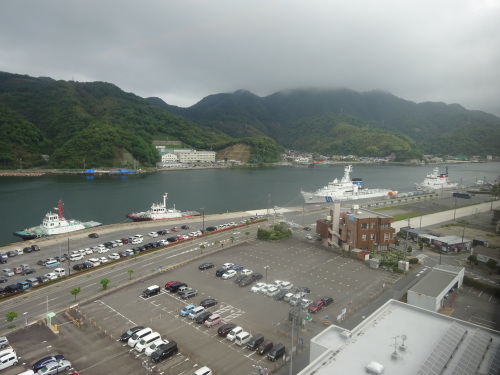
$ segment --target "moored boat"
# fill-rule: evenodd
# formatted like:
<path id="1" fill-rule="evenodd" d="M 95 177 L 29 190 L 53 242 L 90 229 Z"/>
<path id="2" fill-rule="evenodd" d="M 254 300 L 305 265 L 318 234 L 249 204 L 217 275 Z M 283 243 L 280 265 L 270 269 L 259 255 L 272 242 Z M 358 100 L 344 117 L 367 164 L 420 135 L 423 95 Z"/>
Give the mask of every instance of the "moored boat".
<path id="1" fill-rule="evenodd" d="M 420 183 L 416 183 L 415 186 L 417 190 L 435 190 L 456 188 L 459 183 L 451 182 L 448 176 L 448 167 L 446 167 L 446 172 L 444 173 L 439 172 L 439 168 L 435 167 L 431 173 L 426 175 L 425 179 Z"/>
<path id="2" fill-rule="evenodd" d="M 383 197 L 392 198 L 397 196 L 397 191 L 394 191 L 386 189 L 366 189 L 362 187 L 362 181 L 359 177 L 351 181 L 350 174 L 352 171 L 352 165 L 348 165 L 344 167 L 344 175 L 339 182 L 337 178 L 322 188 L 321 188 L 314 192 L 310 192 L 300 191 L 306 203 L 329 203 L 337 201 L 347 201 L 372 198 L 378 198 Z"/>
<path id="3" fill-rule="evenodd" d="M 126 214 L 126 217 L 136 222 L 142 221 L 165 220 L 179 218 L 195 216 L 202 215 L 196 211 L 181 211 L 176 209 L 174 204 L 173 208 L 167 208 L 167 199 L 168 193 L 163 193 L 163 203 L 153 203 L 151 207 L 148 211 L 135 213 L 130 213 Z"/>
<path id="4" fill-rule="evenodd" d="M 47 237 L 53 235 L 62 234 L 77 231 L 101 225 L 101 223 L 92 221 L 88 222 L 83 222 L 71 219 L 69 220 L 64 218 L 63 211 L 64 202 L 60 200 L 56 209 L 55 207 L 55 213 L 51 211 L 46 214 L 40 226 L 38 226 L 14 232 L 13 235 L 20 237 L 24 240 L 28 240 L 43 237 Z"/>

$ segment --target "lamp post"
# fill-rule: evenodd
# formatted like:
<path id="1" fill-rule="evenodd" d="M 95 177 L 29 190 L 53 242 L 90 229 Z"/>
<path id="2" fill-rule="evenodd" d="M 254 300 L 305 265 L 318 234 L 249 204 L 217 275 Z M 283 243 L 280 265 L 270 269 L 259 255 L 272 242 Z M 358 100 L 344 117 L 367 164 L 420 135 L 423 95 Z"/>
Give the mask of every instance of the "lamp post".
<path id="1" fill-rule="evenodd" d="M 269 266 L 266 265 L 264 268 L 265 269 L 265 273 L 266 285 L 268 282 L 268 270 Z"/>
<path id="2" fill-rule="evenodd" d="M 201 208 L 202 212 L 202 230 L 205 230 L 204 217 L 204 207 Z"/>
<path id="3" fill-rule="evenodd" d="M 457 203 L 457 198 L 455 196 L 455 204 L 454 215 L 454 219 L 453 219 L 455 222 L 456 218 Z"/>

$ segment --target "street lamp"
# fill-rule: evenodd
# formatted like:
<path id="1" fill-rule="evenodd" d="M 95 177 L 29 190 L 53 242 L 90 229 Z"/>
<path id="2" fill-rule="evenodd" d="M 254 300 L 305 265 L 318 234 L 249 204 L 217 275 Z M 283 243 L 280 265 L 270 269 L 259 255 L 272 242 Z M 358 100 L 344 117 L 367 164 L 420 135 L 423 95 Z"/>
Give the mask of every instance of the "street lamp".
<path id="1" fill-rule="evenodd" d="M 204 217 L 204 207 L 201 208 L 202 212 L 202 230 L 205 230 Z"/>
<path id="2" fill-rule="evenodd" d="M 265 273 L 266 285 L 268 282 L 268 270 L 269 266 L 266 265 L 264 268 L 265 269 Z"/>

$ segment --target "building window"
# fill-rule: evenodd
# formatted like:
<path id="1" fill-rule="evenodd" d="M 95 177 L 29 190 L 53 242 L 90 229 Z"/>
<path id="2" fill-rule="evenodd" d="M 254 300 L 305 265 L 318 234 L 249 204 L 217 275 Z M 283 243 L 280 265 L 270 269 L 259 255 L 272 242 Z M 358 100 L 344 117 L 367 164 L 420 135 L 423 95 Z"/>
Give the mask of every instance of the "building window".
<path id="1" fill-rule="evenodd" d="M 375 241 L 376 237 L 375 238 L 375 234 L 370 234 L 370 239 L 371 241 Z"/>
<path id="2" fill-rule="evenodd" d="M 384 240 L 388 241 L 390 238 L 390 233 L 385 233 L 384 236 Z"/>
<path id="3" fill-rule="evenodd" d="M 372 229 L 376 228 L 376 224 L 377 223 L 373 222 L 371 224 L 371 229 Z"/>
<path id="4" fill-rule="evenodd" d="M 360 228 L 363 229 L 368 229 L 368 224 L 366 223 L 361 223 L 361 224 Z"/>
<path id="5" fill-rule="evenodd" d="M 366 241 L 367 237 L 366 235 L 362 235 L 361 237 L 362 241 Z"/>

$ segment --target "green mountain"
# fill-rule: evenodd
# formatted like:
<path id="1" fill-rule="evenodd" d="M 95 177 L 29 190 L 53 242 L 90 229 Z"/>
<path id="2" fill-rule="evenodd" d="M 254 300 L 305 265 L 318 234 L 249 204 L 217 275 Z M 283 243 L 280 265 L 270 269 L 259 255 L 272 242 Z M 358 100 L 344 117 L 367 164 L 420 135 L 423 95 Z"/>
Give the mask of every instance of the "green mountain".
<path id="1" fill-rule="evenodd" d="M 35 78 L 28 76 L 0 72 L 0 168 L 17 168 L 21 163 L 25 168 L 43 166 L 62 168 L 103 167 L 132 167 L 136 165 L 148 168 L 161 159 L 153 145 L 152 140 L 178 140 L 193 148 L 219 150 L 240 141 L 216 129 L 199 125 L 185 118 L 173 114 L 133 94 L 124 92 L 112 84 L 101 82 L 86 83 L 58 81 L 48 78 Z M 274 141 L 261 135 L 260 139 L 240 140 L 251 147 L 252 159 L 258 162 L 278 161 L 280 148 Z M 266 152 L 262 154 L 260 146 L 266 144 Z M 42 155 L 49 155 L 49 165 Z M 256 141 L 257 146 L 249 144 Z"/>
<path id="2" fill-rule="evenodd" d="M 452 155 L 461 154 L 476 155 L 497 154 L 500 141 L 500 118 L 484 112 L 468 110 L 459 105 L 427 102 L 418 104 L 381 91 L 359 92 L 345 89 L 329 90 L 312 90 L 300 89 L 277 93 L 262 98 L 246 91 L 208 96 L 189 108 L 169 106 L 157 99 L 155 103 L 177 114 L 201 124 L 234 136 L 261 134 L 271 137 L 284 146 L 301 150 L 329 154 L 357 154 L 363 156 L 377 156 L 389 152 L 395 152 L 399 158 L 413 157 L 423 153 L 438 155 Z"/>

